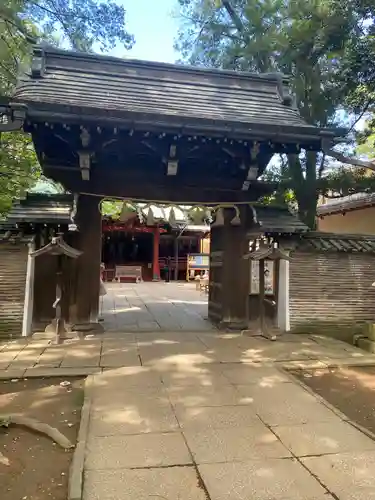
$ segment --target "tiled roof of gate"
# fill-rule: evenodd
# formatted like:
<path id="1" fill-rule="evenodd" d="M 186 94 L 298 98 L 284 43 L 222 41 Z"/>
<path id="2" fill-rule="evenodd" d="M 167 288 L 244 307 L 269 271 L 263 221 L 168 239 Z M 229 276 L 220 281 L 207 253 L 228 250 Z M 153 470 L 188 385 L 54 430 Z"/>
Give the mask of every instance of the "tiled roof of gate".
<path id="1" fill-rule="evenodd" d="M 271 233 L 275 234 L 279 233 L 288 234 L 304 233 L 310 230 L 298 217 L 285 207 L 271 206 L 258 206 L 254 205 L 255 210 L 258 222 L 261 224 L 260 229 L 265 233 Z"/>
<path id="2" fill-rule="evenodd" d="M 19 83 L 14 97 L 16 101 L 27 104 L 29 116 L 60 107 L 69 115 L 83 110 L 85 117 L 103 115 L 108 119 L 122 119 L 148 122 L 152 117 L 154 125 L 183 124 L 193 127 L 238 129 L 248 133 L 257 131 L 252 125 L 263 125 L 273 128 L 276 134 L 297 133 L 318 139 L 321 133 L 320 129 L 307 125 L 293 106 L 285 77 L 280 74 L 255 74 L 213 69 L 198 68 L 175 64 L 169 64 L 118 58 L 59 50 L 51 47 L 44 47 L 35 49 L 34 55 L 42 65 L 41 73 L 34 62 L 34 72 L 24 77 Z M 336 135 L 325 130 L 324 135 Z"/>
<path id="3" fill-rule="evenodd" d="M 73 196 L 64 194 L 55 194 L 51 195 L 41 194 L 32 194 L 28 193 L 26 198 L 15 203 L 7 216 L 3 226 L 8 226 L 18 224 L 23 222 L 30 223 L 63 224 L 69 224 L 71 220 L 70 216 L 73 206 Z"/>
<path id="4" fill-rule="evenodd" d="M 375 253 L 375 235 L 374 237 L 367 235 L 358 235 L 326 233 L 316 232 L 310 232 L 302 236 L 302 246 L 306 248 L 321 252 L 333 252 L 360 253 Z"/>

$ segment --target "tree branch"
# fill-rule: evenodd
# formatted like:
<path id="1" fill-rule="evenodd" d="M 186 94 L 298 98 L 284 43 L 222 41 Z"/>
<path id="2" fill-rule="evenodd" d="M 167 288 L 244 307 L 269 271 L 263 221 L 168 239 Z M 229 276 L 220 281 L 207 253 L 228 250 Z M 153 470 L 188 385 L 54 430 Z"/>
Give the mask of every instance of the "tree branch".
<path id="1" fill-rule="evenodd" d="M 235 11 L 232 5 L 231 4 L 230 0 L 222 0 L 222 4 L 224 8 L 228 14 L 236 28 L 241 33 L 245 40 L 246 42 L 249 39 L 242 21 Z"/>
<path id="2" fill-rule="evenodd" d="M 345 156 L 341 153 L 331 150 L 333 149 L 325 148 L 323 144 L 323 150 L 324 154 L 333 158 L 345 164 L 348 164 L 354 166 L 366 168 L 375 171 L 375 160 L 367 161 L 369 160 L 363 160 L 353 157 L 353 158 Z"/>
<path id="3" fill-rule="evenodd" d="M 370 100 L 365 104 L 364 108 L 360 114 L 351 126 L 348 131 L 347 134 L 348 135 L 351 133 L 357 124 L 363 117 L 367 111 L 370 106 L 370 104 L 373 102 Z"/>
<path id="4" fill-rule="evenodd" d="M 322 175 L 323 175 L 325 159 L 326 159 L 326 154 L 327 153 L 323 152 L 320 163 L 318 171 L 318 179 L 321 179 Z"/>

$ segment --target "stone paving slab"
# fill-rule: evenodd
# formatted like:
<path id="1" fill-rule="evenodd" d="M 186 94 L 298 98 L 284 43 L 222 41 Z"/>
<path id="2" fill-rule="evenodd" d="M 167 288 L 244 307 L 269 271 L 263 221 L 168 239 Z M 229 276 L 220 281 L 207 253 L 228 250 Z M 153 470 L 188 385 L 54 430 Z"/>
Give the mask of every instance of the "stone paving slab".
<path id="1" fill-rule="evenodd" d="M 179 430 L 179 425 L 171 406 L 164 405 L 160 406 L 153 403 L 146 403 L 142 402 L 137 404 L 127 404 L 120 408 L 116 409 L 111 408 L 100 411 L 93 410 L 90 421 L 90 434 L 93 436 L 107 436 L 133 434 L 170 432 Z"/>
<path id="2" fill-rule="evenodd" d="M 103 437 L 90 437 L 87 448 L 86 461 L 86 470 L 120 469 L 133 468 L 142 468 L 172 466 L 185 465 L 192 464 L 192 458 L 183 438 L 180 433 L 152 433 L 148 434 L 144 434 L 125 436 L 120 435 Z"/>
<path id="3" fill-rule="evenodd" d="M 191 407 L 184 407 L 180 406 L 175 408 L 176 415 L 179 423 L 182 429 L 196 430 L 217 429 L 231 427 L 247 427 L 256 425 L 262 422 L 250 406 L 233 406 L 211 407 L 201 407 L 197 406 Z"/>
<path id="4" fill-rule="evenodd" d="M 365 452 L 353 452 L 315 457 L 303 458 L 302 462 L 309 471 L 320 479 L 320 480 L 327 488 L 331 492 L 340 500 L 375 500 L 375 477 L 374 473 L 375 463 L 375 451 L 367 451 Z"/>
<path id="5" fill-rule="evenodd" d="M 100 358 L 99 365 L 104 368 L 113 367 L 119 367 L 128 366 L 130 367 L 139 365 L 141 367 L 141 362 L 138 354 L 135 350 L 135 352 L 127 352 L 115 354 L 103 354 Z"/>
<path id="6" fill-rule="evenodd" d="M 240 461 L 265 458 L 279 458 L 290 457 L 291 453 L 265 425 L 260 422 L 248 427 L 229 427 L 225 428 L 200 430 L 194 429 L 185 429 L 183 432 L 189 447 L 197 464 Z"/>
<path id="7" fill-rule="evenodd" d="M 0 370 L 0 380 L 16 379 L 23 378 L 25 375 L 26 370 L 24 369 L 9 369 L 5 370 Z"/>
<path id="8" fill-rule="evenodd" d="M 338 421 L 336 419 L 332 422 L 326 423 L 308 423 L 303 425 L 286 427 L 282 426 L 274 427 L 273 430 L 287 448 L 297 457 L 335 453 L 350 452 L 358 452 L 370 450 L 375 451 L 375 442 L 348 423 Z"/>
<path id="9" fill-rule="evenodd" d="M 228 384 L 228 385 L 218 387 L 212 386 L 170 386 L 166 388 L 169 397 L 173 405 L 178 406 L 210 406 L 214 407 L 227 406 L 232 406 L 240 404 L 242 398 L 240 393 L 232 386 Z"/>
<path id="10" fill-rule="evenodd" d="M 179 386 L 188 387 L 214 387 L 219 388 L 224 386 L 231 385 L 231 383 L 225 375 L 221 371 L 221 366 L 214 364 L 206 364 L 202 366 L 187 365 L 181 366 L 176 369 L 171 369 L 159 372 L 163 382 L 166 387 L 181 387 Z"/>
<path id="11" fill-rule="evenodd" d="M 61 367 L 55 368 L 41 367 L 37 365 L 37 366 L 27 369 L 24 374 L 25 377 L 34 377 L 32 378 L 41 377 L 50 377 L 52 376 L 59 377 L 63 376 L 68 377 L 82 377 L 95 374 L 100 372 L 100 368 L 94 367 Z"/>
<path id="12" fill-rule="evenodd" d="M 209 493 L 211 500 L 268 500 L 272 499 L 283 500 L 333 500 L 332 496 L 328 495 L 326 490 L 308 472 L 302 465 L 295 460 L 289 459 L 263 459 L 254 461 L 247 461 L 239 463 L 203 464 L 197 466 Z"/>
<path id="13" fill-rule="evenodd" d="M 153 498 L 172 500 L 207 500 L 207 497 L 199 482 L 196 471 L 193 467 L 175 467 L 171 468 L 165 468 L 133 470 L 126 469 L 118 470 L 94 471 L 88 471 L 85 475 L 83 500 L 150 500 Z"/>
<path id="14" fill-rule="evenodd" d="M 134 327 L 135 331 L 153 331 L 157 330 L 164 331 L 183 330 L 210 331 L 215 330 L 206 319 L 207 313 L 207 295 L 197 293 L 194 284 L 166 283 L 156 283 L 125 284 L 115 283 L 106 284 L 107 294 L 103 299 L 101 315 L 103 319 L 103 324 L 106 329 L 121 331 L 125 326 Z"/>
<path id="15" fill-rule="evenodd" d="M 100 386 L 105 388 L 109 383 L 114 388 L 118 386 L 125 390 L 131 388 L 155 387 L 160 388 L 162 385 L 162 380 L 159 373 L 148 367 L 133 366 L 131 367 L 122 367 L 113 369 L 104 369 L 102 376 L 95 379 L 95 384 L 100 390 Z"/>
<path id="16" fill-rule="evenodd" d="M 103 386 L 99 389 L 94 387 L 92 390 L 92 406 L 94 410 L 104 411 L 107 409 L 115 410 L 136 407 L 140 405 L 148 405 L 149 409 L 153 406 L 170 406 L 170 400 L 167 391 L 162 387 L 132 387 L 122 388 L 108 384 L 107 386 Z"/>
<path id="17" fill-rule="evenodd" d="M 297 384 L 291 383 L 283 383 L 270 386 L 248 385 L 235 386 L 243 398 L 239 401 L 243 404 L 250 404 L 254 410 L 266 424 L 271 426 L 286 425 L 294 425 L 315 422 L 329 422 L 336 419 L 336 415 L 312 395 Z"/>
<path id="18" fill-rule="evenodd" d="M 261 387 L 271 387 L 279 383 L 290 383 L 291 379 L 275 367 L 265 367 L 260 365 L 247 366 L 249 365 L 239 366 L 237 363 L 232 365 L 226 365 L 221 369 L 224 376 L 232 383 L 236 385 L 243 385 L 252 384 L 258 385 Z"/>
<path id="19" fill-rule="evenodd" d="M 66 348 L 65 354 L 60 367 L 95 366 L 99 366 L 101 354 L 101 344 L 97 342 L 93 345 L 92 345 L 83 342 L 70 345 Z"/>

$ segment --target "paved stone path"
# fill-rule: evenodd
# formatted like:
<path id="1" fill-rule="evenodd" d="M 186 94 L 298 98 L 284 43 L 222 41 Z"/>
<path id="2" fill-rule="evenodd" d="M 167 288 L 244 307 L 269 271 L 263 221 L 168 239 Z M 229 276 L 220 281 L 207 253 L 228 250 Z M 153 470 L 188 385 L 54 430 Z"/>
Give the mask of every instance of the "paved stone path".
<path id="1" fill-rule="evenodd" d="M 180 330 L 193 331 L 209 331 L 214 329 L 207 319 L 207 294 L 196 292 L 195 283 L 178 283 L 174 282 L 162 283 L 148 283 L 132 284 L 106 283 L 107 295 L 102 298 L 102 316 L 104 320 L 103 324 L 107 332 L 136 331 L 176 331 Z"/>
<path id="2" fill-rule="evenodd" d="M 108 334 L 58 346 L 47 345 L 48 340 L 17 341 L 2 345 L 0 355 L 1 377 L 14 376 L 66 375 L 95 373 L 90 391 L 91 401 L 89 428 L 85 454 L 83 500 L 148 500 L 158 498 L 170 500 L 338 500 L 370 500 L 375 498 L 375 442 L 346 421 L 344 417 L 300 386 L 283 371 L 283 367 L 303 367 L 375 363 L 375 357 L 346 344 L 318 337 L 285 335 L 282 340 L 273 343 L 263 339 L 216 332 L 189 332 L 180 330 L 175 332 Z"/>

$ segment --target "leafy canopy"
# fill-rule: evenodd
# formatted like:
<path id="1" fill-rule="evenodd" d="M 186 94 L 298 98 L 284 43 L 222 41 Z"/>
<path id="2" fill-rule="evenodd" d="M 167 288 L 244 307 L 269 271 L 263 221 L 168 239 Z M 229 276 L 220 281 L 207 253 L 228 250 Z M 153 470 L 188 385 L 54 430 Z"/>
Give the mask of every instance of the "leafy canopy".
<path id="1" fill-rule="evenodd" d="M 129 50 L 134 42 L 134 38 L 126 29 L 125 17 L 126 13 L 125 8 L 113 1 L 87 0 L 0 0 L 0 97 L 11 95 L 16 83 L 17 75 L 29 64 L 32 44 L 46 42 L 79 51 L 107 51 L 120 44 Z M 3 133 L 0 138 L 0 215 L 5 213 L 10 207 L 13 199 L 17 198 L 34 185 L 41 176 L 41 171 L 30 138 L 20 133 L 7 134 Z"/>
<path id="2" fill-rule="evenodd" d="M 371 106 L 371 90 L 374 83 L 374 32 L 375 4 L 371 0 L 179 0 L 181 25 L 176 45 L 184 61 L 199 65 L 257 72 L 281 72 L 289 75 L 300 113 L 308 123 L 322 127 L 345 124 L 352 130 L 354 123 L 349 123 L 348 116 L 358 120 Z M 296 200 L 300 217 L 310 226 L 314 227 L 317 202 L 320 194 L 331 190 L 334 179 L 330 174 L 333 164 L 323 155 L 309 152 L 299 156 L 293 155 L 282 159 L 271 173 L 280 180 L 283 193 L 289 197 L 292 189 Z"/>

